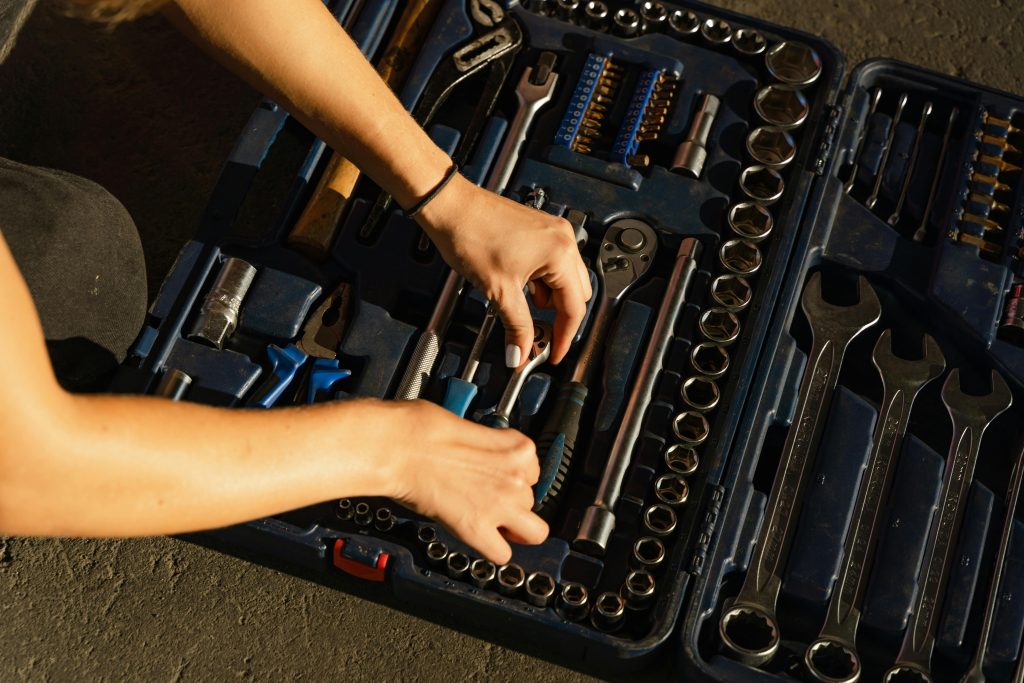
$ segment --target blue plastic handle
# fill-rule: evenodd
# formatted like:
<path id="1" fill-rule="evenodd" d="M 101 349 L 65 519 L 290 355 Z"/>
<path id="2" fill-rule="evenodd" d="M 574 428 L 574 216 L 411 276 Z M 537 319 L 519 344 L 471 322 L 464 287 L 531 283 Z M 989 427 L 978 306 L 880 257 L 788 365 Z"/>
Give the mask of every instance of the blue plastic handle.
<path id="1" fill-rule="evenodd" d="M 246 404 L 250 406 L 269 408 L 274 404 L 293 380 L 302 364 L 307 360 L 308 356 L 292 343 L 283 349 L 272 344 L 267 347 L 267 354 L 271 367 L 271 371 L 264 382 L 248 400 Z"/>
<path id="2" fill-rule="evenodd" d="M 456 377 L 451 377 L 448 383 L 443 401 L 441 405 L 459 417 L 465 417 L 471 404 L 477 393 L 478 389 L 476 385 Z"/>
<path id="3" fill-rule="evenodd" d="M 340 369 L 338 359 L 331 359 L 318 358 L 313 361 L 307 391 L 306 402 L 310 404 L 314 403 L 318 394 L 322 392 L 329 392 L 335 383 L 350 376 L 351 372 L 346 369 Z"/>

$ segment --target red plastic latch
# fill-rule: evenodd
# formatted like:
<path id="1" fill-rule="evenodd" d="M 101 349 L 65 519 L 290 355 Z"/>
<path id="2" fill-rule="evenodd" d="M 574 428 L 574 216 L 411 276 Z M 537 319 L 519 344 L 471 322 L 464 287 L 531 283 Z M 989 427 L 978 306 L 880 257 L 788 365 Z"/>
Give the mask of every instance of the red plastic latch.
<path id="1" fill-rule="evenodd" d="M 389 554 L 379 550 L 370 555 L 367 548 L 360 546 L 350 549 L 350 552 L 345 552 L 346 546 L 346 539 L 336 539 L 333 551 L 333 563 L 336 568 L 358 578 L 370 581 L 383 582 L 385 578 L 386 570 L 389 558 Z"/>

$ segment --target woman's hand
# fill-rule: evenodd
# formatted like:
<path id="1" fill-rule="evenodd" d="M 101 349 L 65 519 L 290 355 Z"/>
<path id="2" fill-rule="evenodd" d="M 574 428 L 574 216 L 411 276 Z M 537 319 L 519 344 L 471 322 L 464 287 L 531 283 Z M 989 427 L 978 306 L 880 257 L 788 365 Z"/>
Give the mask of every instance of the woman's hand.
<path id="1" fill-rule="evenodd" d="M 436 405 L 425 401 L 406 402 L 365 402 L 360 406 L 370 408 L 368 421 L 362 433 L 375 444 L 374 456 L 379 453 L 386 468 L 390 465 L 393 488 L 385 493 L 420 513 L 437 519 L 484 556 L 499 565 L 511 559 L 511 549 L 506 539 L 516 543 L 539 544 L 548 536 L 548 525 L 531 511 L 535 499 L 531 488 L 539 478 L 539 466 L 533 442 L 518 431 L 487 428 L 459 418 Z"/>
<path id="2" fill-rule="evenodd" d="M 527 362 L 534 335 L 533 324 L 523 288 L 529 284 L 535 304 L 541 307 L 554 307 L 556 311 L 551 361 L 557 363 L 565 356 L 584 316 L 586 303 L 592 295 L 588 272 L 580 256 L 571 225 L 565 220 L 517 203 L 476 186 L 458 175 L 419 213 L 418 220 L 446 261 L 496 304 L 506 330 L 506 365 L 517 368 Z"/>

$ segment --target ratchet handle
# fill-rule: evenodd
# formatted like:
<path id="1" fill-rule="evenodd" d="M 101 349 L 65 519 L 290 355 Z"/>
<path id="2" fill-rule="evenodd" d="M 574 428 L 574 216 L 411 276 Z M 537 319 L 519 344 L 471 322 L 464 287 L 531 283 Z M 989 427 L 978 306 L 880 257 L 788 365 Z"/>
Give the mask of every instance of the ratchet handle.
<path id="1" fill-rule="evenodd" d="M 540 459 L 541 475 L 535 490 L 536 507 L 540 509 L 549 504 L 550 500 L 558 496 L 568 474 L 576 444 L 581 419 L 589 390 L 585 384 L 578 382 L 570 382 L 562 386 L 553 408 L 552 415 L 538 439 L 538 455 Z"/>
<path id="2" fill-rule="evenodd" d="M 420 398 L 426 383 L 429 379 L 432 368 L 439 354 L 440 346 L 440 337 L 435 331 L 427 330 L 422 333 L 417 341 L 412 357 L 407 367 L 395 396 L 395 400 L 415 400 Z"/>
<path id="3" fill-rule="evenodd" d="M 442 406 L 459 417 L 464 417 L 468 411 L 471 404 L 477 393 L 478 389 L 476 385 L 458 377 L 451 377 L 448 382 L 445 394 L 442 402 Z"/>

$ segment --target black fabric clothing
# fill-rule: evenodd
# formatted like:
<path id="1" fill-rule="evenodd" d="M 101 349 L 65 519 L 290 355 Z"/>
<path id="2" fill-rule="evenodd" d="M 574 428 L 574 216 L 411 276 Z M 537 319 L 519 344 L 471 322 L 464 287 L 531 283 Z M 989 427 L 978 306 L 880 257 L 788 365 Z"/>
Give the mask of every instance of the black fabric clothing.
<path id="1" fill-rule="evenodd" d="M 0 62 L 4 61 L 13 48 L 17 35 L 27 19 L 36 3 L 36 0 L 0 0 Z"/>
<path id="2" fill-rule="evenodd" d="M 86 179 L 62 171 L 33 167 L 0 158 L 0 229 L 30 289 L 40 317 L 57 378 L 65 388 L 75 391 L 102 391 L 141 327 L 146 309 L 146 282 L 144 261 L 137 229 L 125 208 L 102 187 Z"/>

